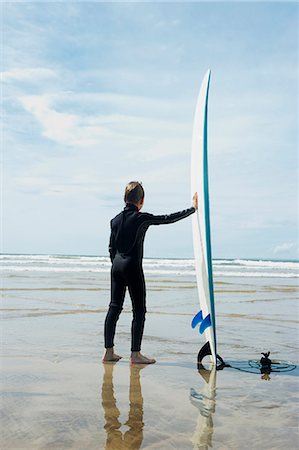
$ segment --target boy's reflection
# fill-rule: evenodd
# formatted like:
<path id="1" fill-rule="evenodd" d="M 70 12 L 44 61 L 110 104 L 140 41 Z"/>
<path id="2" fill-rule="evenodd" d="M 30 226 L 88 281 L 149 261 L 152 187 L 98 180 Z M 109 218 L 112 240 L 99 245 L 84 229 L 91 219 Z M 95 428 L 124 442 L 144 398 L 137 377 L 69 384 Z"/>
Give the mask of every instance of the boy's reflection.
<path id="1" fill-rule="evenodd" d="M 119 420 L 120 412 L 116 405 L 116 400 L 114 395 L 113 378 L 114 363 L 109 364 L 103 364 L 104 372 L 102 390 L 102 403 L 104 411 L 105 425 L 107 436 L 105 450 L 140 449 L 143 439 L 143 399 L 141 391 L 140 376 L 140 371 L 145 365 L 132 365 L 130 369 L 130 388 L 129 397 L 130 405 L 128 421 L 124 423 L 130 428 L 124 434 L 120 430 L 122 425 Z"/>

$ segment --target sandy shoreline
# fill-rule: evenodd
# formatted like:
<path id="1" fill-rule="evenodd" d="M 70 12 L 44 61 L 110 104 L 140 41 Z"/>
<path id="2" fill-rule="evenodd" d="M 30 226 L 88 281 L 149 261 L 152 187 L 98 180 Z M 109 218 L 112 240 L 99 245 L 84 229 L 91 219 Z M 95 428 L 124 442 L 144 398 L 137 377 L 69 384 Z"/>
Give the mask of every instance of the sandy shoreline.
<path id="1" fill-rule="evenodd" d="M 102 333 L 105 313 L 109 299 L 109 276 L 104 273 L 78 276 L 64 275 L 60 277 L 43 274 L 38 278 L 23 274 L 6 278 L 2 292 L 2 363 L 1 372 L 2 402 L 2 425 L 1 448 L 5 450 L 57 449 L 115 449 L 128 448 L 159 449 L 208 449 L 212 444 L 215 449 L 270 449 L 295 448 L 298 441 L 298 370 L 282 374 L 272 373 L 270 381 L 261 380 L 261 375 L 229 369 L 217 373 L 213 384 L 209 386 L 196 367 L 196 355 L 202 341 L 190 326 L 197 299 L 194 279 L 190 276 L 174 277 L 148 277 L 148 310 L 143 347 L 145 353 L 158 359 L 158 364 L 140 370 L 130 368 L 129 360 L 131 311 L 129 297 L 119 322 L 116 343 L 118 352 L 125 358 L 114 366 L 105 367 L 100 363 L 103 341 Z M 267 279 L 216 279 L 218 351 L 227 360 L 240 362 L 258 358 L 261 351 L 270 350 L 273 357 L 297 362 L 298 292 L 297 280 Z M 190 397 L 190 391 L 199 396 L 199 400 Z"/>
<path id="2" fill-rule="evenodd" d="M 56 449 L 65 448 L 82 449 L 157 448 L 161 449 L 176 448 L 180 449 L 205 448 L 208 442 L 213 443 L 213 448 L 226 449 L 295 448 L 297 440 L 296 393 L 298 389 L 298 377 L 289 375 L 273 376 L 270 382 L 261 381 L 260 376 L 229 370 L 217 374 L 214 409 L 208 416 L 202 414 L 198 406 L 190 401 L 190 388 L 200 394 L 206 390 L 206 383 L 194 368 L 183 362 L 160 361 L 157 365 L 141 369 L 130 366 L 127 360 L 115 365 L 103 366 L 97 362 L 91 362 L 84 358 L 71 359 L 58 362 L 52 362 L 39 359 L 18 357 L 20 358 L 6 358 L 3 376 L 5 386 L 3 399 L 2 432 L 2 449 Z"/>

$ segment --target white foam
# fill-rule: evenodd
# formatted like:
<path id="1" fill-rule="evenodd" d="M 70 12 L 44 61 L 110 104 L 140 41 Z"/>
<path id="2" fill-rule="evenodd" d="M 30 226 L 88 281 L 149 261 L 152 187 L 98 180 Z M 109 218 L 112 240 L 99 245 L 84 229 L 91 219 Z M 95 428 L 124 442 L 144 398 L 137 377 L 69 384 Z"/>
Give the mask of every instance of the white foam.
<path id="1" fill-rule="evenodd" d="M 232 277 L 244 277 L 271 278 L 298 278 L 299 274 L 292 272 L 294 273 L 270 272 L 245 272 L 225 271 L 221 272 L 219 271 L 215 271 L 213 276 Z"/>
<path id="2" fill-rule="evenodd" d="M 83 261 L 104 261 L 109 259 L 109 257 L 103 256 L 81 256 L 69 255 L 71 256 L 65 255 L 27 255 L 5 254 L 1 254 L 0 256 L 0 260 L 14 260 L 12 259 L 19 260 L 33 260 L 33 261 L 37 260 L 54 261 L 52 260 L 63 261 L 69 261 L 73 260 L 78 262 Z"/>
<path id="3" fill-rule="evenodd" d="M 233 262 L 240 265 L 254 267 L 267 267 L 281 269 L 285 269 L 298 270 L 299 268 L 299 263 L 297 262 L 289 262 L 277 261 L 253 260 L 245 260 L 237 259 L 233 261 Z"/>
<path id="4" fill-rule="evenodd" d="M 0 270 L 7 272 L 78 272 L 76 273 L 85 272 L 106 273 L 110 272 L 111 264 L 109 256 L 96 256 L 40 255 L 0 255 L 1 265 Z M 276 261 L 232 259 L 228 260 L 222 259 L 220 260 L 213 260 L 214 275 L 224 277 L 240 277 L 297 278 L 299 275 L 299 262 L 284 262 Z M 164 259 L 144 258 L 143 263 L 144 269 L 147 274 L 154 275 L 171 275 L 175 276 L 190 275 L 195 276 L 195 268 L 193 259 Z"/>
<path id="5" fill-rule="evenodd" d="M 3 254 L 1 255 L 0 256 L 0 260 L 4 260 L 7 259 L 9 260 L 13 258 L 16 259 L 35 260 L 36 260 L 46 259 L 54 256 L 50 255 L 19 255 L 13 254 L 11 255 L 7 254 Z"/>
<path id="6" fill-rule="evenodd" d="M 50 266 L 46 267 L 34 266 L 0 266 L 0 271 L 5 272 L 42 272 L 65 273 L 69 272 L 78 273 L 90 272 L 93 273 L 110 273 L 110 267 L 52 267 Z M 299 274 L 292 272 L 288 273 L 278 272 L 249 272 L 225 271 L 215 271 L 213 276 L 226 277 L 242 277 L 275 278 L 298 278 Z M 195 276 L 195 270 L 182 270 L 174 269 L 170 270 L 164 269 L 155 269 L 145 268 L 145 273 L 153 275 L 162 275 L 185 276 L 190 275 Z"/>
<path id="7" fill-rule="evenodd" d="M 146 269 L 144 270 L 145 274 L 166 275 L 194 275 L 195 277 L 195 270 L 191 271 L 183 270 L 157 270 L 159 269 L 154 270 L 148 269 Z"/>
<path id="8" fill-rule="evenodd" d="M 2 264 L 9 263 L 7 264 L 20 265 L 28 265 L 28 267 L 36 265 L 36 263 L 44 265 L 50 265 L 48 266 L 57 265 L 66 266 L 64 265 L 76 266 L 80 267 L 81 266 L 92 266 L 96 267 L 101 266 L 110 266 L 111 264 L 110 260 L 104 261 L 92 262 L 88 261 L 84 262 L 80 261 L 65 261 L 51 260 L 43 261 L 41 260 L 37 261 L 29 260 L 31 261 L 13 260 L 5 261 L 1 260 Z"/>
<path id="9" fill-rule="evenodd" d="M 86 268 L 82 267 L 78 268 L 70 267 L 50 267 L 52 266 L 44 267 L 39 267 L 29 266 L 25 267 L 21 266 L 0 266 L 0 271 L 5 272 L 5 271 L 12 272 L 67 272 L 74 272 L 78 273 L 85 272 L 103 272 L 108 273 L 111 269 L 98 267 L 94 268 Z"/>

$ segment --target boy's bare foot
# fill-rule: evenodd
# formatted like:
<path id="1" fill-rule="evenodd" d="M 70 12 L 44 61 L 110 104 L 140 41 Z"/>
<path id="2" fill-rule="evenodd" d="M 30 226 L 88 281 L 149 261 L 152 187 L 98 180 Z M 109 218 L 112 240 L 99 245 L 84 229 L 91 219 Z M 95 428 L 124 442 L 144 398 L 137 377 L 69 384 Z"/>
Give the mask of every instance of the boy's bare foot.
<path id="1" fill-rule="evenodd" d="M 102 361 L 103 363 L 108 362 L 115 362 L 119 361 L 122 357 L 114 353 L 114 349 L 113 347 L 111 348 L 107 348 L 104 353 L 102 359 Z"/>
<path id="2" fill-rule="evenodd" d="M 143 355 L 139 352 L 133 352 L 132 351 L 130 360 L 132 364 L 153 364 L 157 361 L 154 359 L 152 359 L 147 357 Z"/>

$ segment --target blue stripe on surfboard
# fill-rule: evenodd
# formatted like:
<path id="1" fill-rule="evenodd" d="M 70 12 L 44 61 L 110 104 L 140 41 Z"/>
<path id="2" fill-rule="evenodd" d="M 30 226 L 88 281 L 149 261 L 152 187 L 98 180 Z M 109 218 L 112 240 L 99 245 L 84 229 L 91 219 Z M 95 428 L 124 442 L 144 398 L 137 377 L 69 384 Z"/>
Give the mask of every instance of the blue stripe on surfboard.
<path id="1" fill-rule="evenodd" d="M 202 310 L 200 310 L 194 317 L 191 324 L 191 327 L 194 328 L 201 322 L 203 321 L 203 319 Z"/>
<path id="2" fill-rule="evenodd" d="M 208 314 L 201 323 L 200 326 L 199 330 L 200 334 L 203 334 L 206 329 L 212 325 L 211 320 L 210 314 Z"/>
<path id="3" fill-rule="evenodd" d="M 215 345 L 215 352 L 216 350 L 216 330 L 215 315 L 214 294 L 213 285 L 212 262 L 211 244 L 210 231 L 210 221 L 209 198 L 208 169 L 207 141 L 207 127 L 208 105 L 208 98 L 210 79 L 210 73 L 209 75 L 205 105 L 204 124 L 204 149 L 203 156 L 204 178 L 203 180 L 204 184 L 205 211 L 206 237 L 207 260 L 208 270 L 208 276 L 210 297 L 211 309 L 211 316 Z"/>

